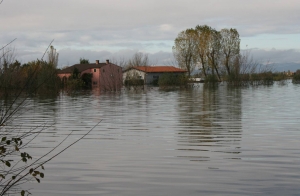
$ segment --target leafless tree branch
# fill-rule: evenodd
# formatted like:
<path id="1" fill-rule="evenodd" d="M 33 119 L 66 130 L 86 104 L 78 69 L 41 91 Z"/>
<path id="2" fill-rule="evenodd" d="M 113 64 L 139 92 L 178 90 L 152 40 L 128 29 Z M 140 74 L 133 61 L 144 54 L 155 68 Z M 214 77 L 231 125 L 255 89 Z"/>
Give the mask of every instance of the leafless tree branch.
<path id="1" fill-rule="evenodd" d="M 48 46 L 43 55 L 41 59 L 42 61 L 44 57 L 49 48 L 52 44 L 54 40 L 55 39 L 53 39 Z"/>
<path id="2" fill-rule="evenodd" d="M 0 50 L 4 49 L 6 47 L 16 40 L 18 38 L 16 38 L 1 48 Z M 1 4 L 3 0 L 0 2 L 0 4 Z"/>

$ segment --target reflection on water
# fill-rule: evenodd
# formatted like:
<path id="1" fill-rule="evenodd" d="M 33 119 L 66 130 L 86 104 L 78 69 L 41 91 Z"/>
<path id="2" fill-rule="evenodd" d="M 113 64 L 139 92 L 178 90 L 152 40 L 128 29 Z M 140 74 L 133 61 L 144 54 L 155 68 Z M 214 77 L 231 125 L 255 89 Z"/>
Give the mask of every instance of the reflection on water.
<path id="1" fill-rule="evenodd" d="M 298 195 L 300 191 L 300 154 L 299 150 L 300 130 L 299 104 L 300 87 L 289 83 L 285 85 L 280 85 L 245 88 L 231 88 L 224 85 L 213 87 L 201 84 L 194 89 L 173 91 L 166 92 L 153 88 L 146 91 L 130 92 L 125 91 L 120 93 L 83 92 L 75 95 L 62 94 L 56 98 L 35 98 L 28 101 L 28 110 L 21 115 L 17 123 L 23 128 L 27 128 L 46 123 L 50 126 L 32 144 L 31 152 L 36 155 L 40 155 L 49 147 L 54 146 L 73 130 L 73 135 L 63 144 L 66 146 L 92 128 L 96 123 L 101 122 L 86 138 L 46 165 L 45 178 L 41 184 L 33 183 L 26 185 L 34 190 L 30 191 L 35 195 L 166 195 Z"/>
<path id="2" fill-rule="evenodd" d="M 183 128 L 179 133 L 179 146 L 184 146 L 187 148 L 181 148 L 178 150 L 190 151 L 194 151 L 193 156 L 180 156 L 189 158 L 192 161 L 209 161 L 212 152 L 234 153 L 233 154 L 239 153 L 240 144 L 239 143 L 241 136 L 242 127 L 241 122 L 241 103 L 242 99 L 241 94 L 241 89 L 237 88 L 233 89 L 228 87 L 221 87 L 204 84 L 205 85 L 199 87 L 199 90 L 184 92 L 179 92 L 180 95 L 178 101 L 178 114 L 180 115 L 179 126 Z M 235 157 L 228 157 L 234 159 L 240 159 Z M 202 154 L 202 156 L 196 155 L 198 154 Z"/>

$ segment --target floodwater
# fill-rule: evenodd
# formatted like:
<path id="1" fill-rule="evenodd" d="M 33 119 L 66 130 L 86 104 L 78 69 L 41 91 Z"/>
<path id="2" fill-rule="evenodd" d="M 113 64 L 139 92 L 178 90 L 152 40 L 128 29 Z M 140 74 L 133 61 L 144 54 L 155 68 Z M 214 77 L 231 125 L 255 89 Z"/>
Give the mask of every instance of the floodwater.
<path id="1" fill-rule="evenodd" d="M 25 112 L 18 118 L 17 123 L 24 129 L 42 125 L 49 126 L 30 145 L 29 152 L 36 157 L 40 156 L 56 145 L 72 131 L 72 135 L 61 145 L 60 150 L 73 142 L 100 122 L 86 137 L 45 165 L 45 177 L 40 184 L 34 181 L 24 186 L 34 195 L 52 196 L 57 195 L 71 196 L 77 195 L 142 196 L 225 195 L 300 195 L 300 85 L 286 84 L 241 88 L 232 88 L 222 84 L 216 87 L 210 87 L 200 84 L 195 88 L 187 90 L 162 91 L 152 87 L 145 91 L 123 91 L 119 93 L 100 93 L 96 91 L 79 93 L 75 95 L 62 94 L 55 98 L 36 98 L 28 100 Z"/>

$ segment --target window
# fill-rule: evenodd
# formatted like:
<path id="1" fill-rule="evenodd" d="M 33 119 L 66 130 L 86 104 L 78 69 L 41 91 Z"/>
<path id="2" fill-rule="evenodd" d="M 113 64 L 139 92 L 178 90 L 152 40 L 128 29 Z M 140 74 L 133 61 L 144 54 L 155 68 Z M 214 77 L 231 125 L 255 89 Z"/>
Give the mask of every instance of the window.
<path id="1" fill-rule="evenodd" d="M 139 79 L 142 79 L 142 76 L 138 76 Z"/>
<path id="2" fill-rule="evenodd" d="M 94 69 L 94 72 L 96 72 L 96 69 Z"/>
<path id="3" fill-rule="evenodd" d="M 103 69 L 103 74 L 105 71 L 105 69 Z"/>
<path id="4" fill-rule="evenodd" d="M 97 82 L 93 81 L 93 85 L 97 85 Z"/>

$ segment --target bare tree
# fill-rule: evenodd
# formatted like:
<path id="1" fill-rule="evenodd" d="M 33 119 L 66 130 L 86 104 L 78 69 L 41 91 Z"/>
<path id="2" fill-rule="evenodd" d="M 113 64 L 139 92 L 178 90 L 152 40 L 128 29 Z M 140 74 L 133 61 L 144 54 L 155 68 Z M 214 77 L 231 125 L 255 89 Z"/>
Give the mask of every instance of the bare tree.
<path id="1" fill-rule="evenodd" d="M 246 50 L 241 53 L 235 58 L 234 69 L 235 75 L 238 75 L 243 74 L 241 75 L 248 74 L 252 74 L 258 71 L 258 70 L 260 66 L 259 62 L 255 61 L 251 55 L 251 51 L 250 50 Z"/>
<path id="2" fill-rule="evenodd" d="M 150 63 L 149 59 L 148 54 L 140 53 L 142 52 L 138 52 L 134 54 L 132 58 L 128 60 L 126 68 L 137 66 L 149 66 L 150 64 Z"/>
<path id="3" fill-rule="evenodd" d="M 221 80 L 220 75 L 218 69 L 218 65 L 220 58 L 220 50 L 221 46 L 220 41 L 220 33 L 214 29 L 210 29 L 209 31 L 208 44 L 208 49 L 206 54 L 208 58 L 209 62 L 213 75 L 215 70 L 219 81 Z"/>
<path id="4" fill-rule="evenodd" d="M 125 68 L 127 66 L 127 62 L 124 57 L 120 57 L 119 59 L 113 58 L 110 59 L 110 61 L 111 63 L 119 66 L 123 68 Z"/>
<path id="5" fill-rule="evenodd" d="M 220 42 L 221 46 L 221 52 L 224 56 L 224 66 L 226 67 L 227 73 L 229 76 L 231 74 L 230 63 L 236 57 L 240 54 L 240 40 L 238 30 L 230 28 L 232 29 L 222 29 L 220 32 L 221 38 Z"/>
<path id="6" fill-rule="evenodd" d="M 15 48 L 11 47 L 7 46 L 9 47 L 3 47 L 0 51 L 2 50 L 2 51 L 0 55 L 0 70 L 3 69 L 1 70 L 6 70 L 9 66 L 9 65 L 13 64 L 16 60 L 16 57 Z"/>
<path id="7" fill-rule="evenodd" d="M 208 25 L 201 26 L 197 25 L 195 29 L 194 41 L 196 45 L 196 57 L 197 61 L 201 63 L 202 68 L 201 68 L 204 75 L 205 76 L 207 76 L 206 70 L 208 69 L 208 59 L 206 53 L 207 55 L 209 36 L 211 28 L 212 27 L 206 26 Z"/>

